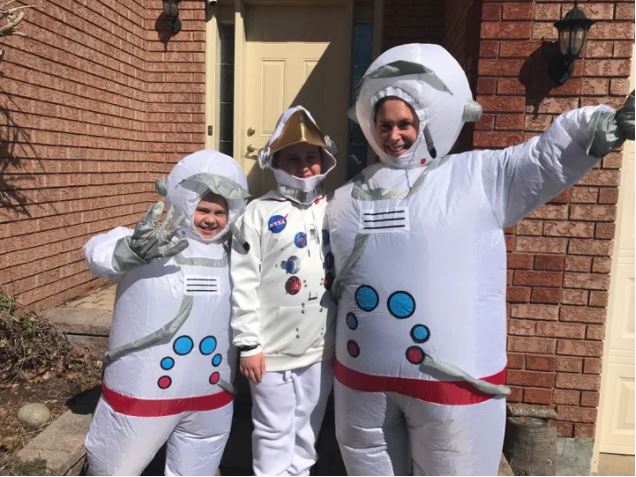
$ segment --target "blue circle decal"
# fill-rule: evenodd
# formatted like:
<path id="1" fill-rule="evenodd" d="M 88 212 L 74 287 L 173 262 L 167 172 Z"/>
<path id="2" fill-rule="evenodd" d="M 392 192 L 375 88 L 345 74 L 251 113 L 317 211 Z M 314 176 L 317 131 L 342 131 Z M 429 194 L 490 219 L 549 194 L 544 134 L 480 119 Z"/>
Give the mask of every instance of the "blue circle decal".
<path id="1" fill-rule="evenodd" d="M 415 312 L 415 301 L 412 295 L 404 291 L 397 291 L 390 295 L 387 301 L 387 306 L 391 314 L 398 319 L 404 319 L 409 317 Z"/>
<path id="2" fill-rule="evenodd" d="M 287 223 L 286 216 L 274 215 L 268 221 L 268 229 L 273 233 L 279 233 L 286 227 Z"/>
<path id="3" fill-rule="evenodd" d="M 174 341 L 173 348 L 176 354 L 181 355 L 185 355 L 191 352 L 194 344 L 192 339 L 188 335 L 184 335 L 179 337 Z"/>
<path id="4" fill-rule="evenodd" d="M 217 367 L 221 364 L 222 360 L 222 356 L 221 354 L 217 354 L 212 358 L 212 362 L 211 360 L 213 366 Z"/>
<path id="5" fill-rule="evenodd" d="M 217 345 L 217 339 L 213 336 L 206 336 L 200 341 L 199 348 L 200 352 L 204 355 L 208 355 L 212 353 L 216 349 Z"/>
<path id="6" fill-rule="evenodd" d="M 349 312 L 346 316 L 346 323 L 348 327 L 352 330 L 353 330 L 357 329 L 358 325 L 358 320 L 354 313 Z"/>
<path id="7" fill-rule="evenodd" d="M 172 369 L 175 363 L 174 359 L 171 357 L 163 357 L 160 363 L 161 368 L 165 370 L 169 370 Z"/>
<path id="8" fill-rule="evenodd" d="M 305 233 L 303 232 L 299 232 L 294 236 L 294 241 L 295 245 L 299 248 L 303 248 L 307 246 L 307 237 Z"/>
<path id="9" fill-rule="evenodd" d="M 430 331 L 427 326 L 420 324 L 416 324 L 418 325 L 413 326 L 410 332 L 412 339 L 417 343 L 422 343 L 427 341 L 430 337 Z"/>
<path id="10" fill-rule="evenodd" d="M 377 307 L 379 302 L 379 298 L 378 294 L 375 289 L 367 285 L 362 285 L 355 291 L 355 296 L 356 304 L 363 310 L 368 312 L 371 311 Z"/>

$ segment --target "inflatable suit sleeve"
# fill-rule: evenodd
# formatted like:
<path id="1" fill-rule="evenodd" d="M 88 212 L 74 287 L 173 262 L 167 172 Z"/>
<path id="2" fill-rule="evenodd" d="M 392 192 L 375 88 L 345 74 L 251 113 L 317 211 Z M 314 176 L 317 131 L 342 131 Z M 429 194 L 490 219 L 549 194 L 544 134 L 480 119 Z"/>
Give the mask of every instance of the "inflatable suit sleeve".
<path id="1" fill-rule="evenodd" d="M 92 237 L 84 246 L 83 249 L 85 255 L 90 269 L 93 274 L 100 277 L 117 281 L 125 275 L 125 271 L 119 271 L 113 262 L 113 257 L 115 249 L 119 240 L 132 235 L 133 231 L 130 229 L 122 227 L 117 227 L 109 232 Z"/>
<path id="2" fill-rule="evenodd" d="M 536 208 L 545 203 L 568 186 L 574 183 L 584 175 L 599 158 L 589 155 L 590 140 L 588 137 L 589 125 L 595 113 L 612 109 L 605 106 L 580 108 L 560 115 L 544 133 L 520 145 L 507 148 L 501 151 L 485 151 L 482 170 L 485 192 L 492 205 L 499 223 L 503 227 L 511 226 Z"/>

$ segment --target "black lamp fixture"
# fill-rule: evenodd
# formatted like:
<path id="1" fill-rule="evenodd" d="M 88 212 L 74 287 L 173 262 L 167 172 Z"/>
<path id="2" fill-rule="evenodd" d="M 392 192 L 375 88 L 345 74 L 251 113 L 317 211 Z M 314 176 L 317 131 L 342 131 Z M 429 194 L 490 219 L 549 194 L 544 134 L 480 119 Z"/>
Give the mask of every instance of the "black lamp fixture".
<path id="1" fill-rule="evenodd" d="M 181 29 L 182 22 L 179 18 L 179 4 L 181 0 L 163 0 L 163 6 L 164 12 L 168 19 L 169 19 L 170 29 L 173 34 L 177 34 Z"/>
<path id="2" fill-rule="evenodd" d="M 559 35 L 558 42 L 560 52 L 560 56 L 551 62 L 549 68 L 550 77 L 556 84 L 561 85 L 571 78 L 574 67 L 574 63 L 578 58 L 585 45 L 588 31 L 594 21 L 587 18 L 584 13 L 575 3 L 574 7 L 567 13 L 563 19 L 554 23 Z"/>

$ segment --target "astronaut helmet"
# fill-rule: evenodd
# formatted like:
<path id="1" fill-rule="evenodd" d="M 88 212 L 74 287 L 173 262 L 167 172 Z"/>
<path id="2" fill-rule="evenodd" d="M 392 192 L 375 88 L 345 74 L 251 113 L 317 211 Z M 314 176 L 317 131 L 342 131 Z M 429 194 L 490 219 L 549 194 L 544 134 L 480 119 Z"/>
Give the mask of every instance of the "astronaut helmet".
<path id="1" fill-rule="evenodd" d="M 407 169 L 425 165 L 448 154 L 459 135 L 464 123 L 477 121 L 481 114 L 481 106 L 473 100 L 468 81 L 463 69 L 447 50 L 437 44 L 406 44 L 389 49 L 381 55 L 370 65 L 358 86 L 358 94 L 354 109 L 355 118 L 369 143 L 382 162 L 392 167 Z M 416 138 L 407 150 L 398 154 L 389 150 L 378 141 L 376 130 L 376 115 L 380 103 L 387 99 L 400 99 L 406 103 L 415 116 L 413 123 L 417 130 Z"/>
<path id="2" fill-rule="evenodd" d="M 244 210 L 247 196 L 249 197 L 247 182 L 245 175 L 238 163 L 232 158 L 215 150 L 207 149 L 198 151 L 187 156 L 177 163 L 168 176 L 162 188 L 168 205 L 174 206 L 176 214 L 184 216 L 182 228 L 184 236 L 205 243 L 221 242 L 225 239 L 231 225 Z M 212 238 L 208 239 L 201 235 L 194 224 L 194 216 L 198 203 L 211 192 L 225 198 L 228 208 L 228 218 L 226 226 Z"/>
<path id="3" fill-rule="evenodd" d="M 264 148 L 258 152 L 258 165 L 263 169 L 271 169 L 278 184 L 279 191 L 284 195 L 295 201 L 303 203 L 310 203 L 320 191 L 319 186 L 328 174 L 335 168 L 337 149 L 330 137 L 322 133 L 309 111 L 302 106 L 295 106 L 288 109 L 282 114 L 277 123 L 274 131 Z M 278 167 L 276 161 L 276 153 L 285 148 L 304 142 L 321 148 L 322 163 L 320 174 L 305 178 L 295 176 Z"/>

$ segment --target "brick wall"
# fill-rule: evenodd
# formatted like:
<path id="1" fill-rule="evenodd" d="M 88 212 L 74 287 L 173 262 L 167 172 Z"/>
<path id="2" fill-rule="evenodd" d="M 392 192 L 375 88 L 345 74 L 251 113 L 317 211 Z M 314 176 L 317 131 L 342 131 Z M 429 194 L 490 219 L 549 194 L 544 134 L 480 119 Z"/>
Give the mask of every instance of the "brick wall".
<path id="1" fill-rule="evenodd" d="M 611 153 L 579 183 L 533 213 L 515 227 L 506 230 L 508 249 L 509 370 L 508 383 L 514 389 L 510 400 L 556 407 L 558 434 L 563 437 L 593 437 L 599 395 L 601 363 L 608 297 L 609 277 L 621 159 L 620 153 Z M 603 103 L 621 105 L 628 90 L 628 79 L 634 29 L 634 4 L 630 1 L 578 2 L 588 17 L 599 21 L 591 28 L 584 58 L 576 62 L 574 78 L 558 88 L 553 88 L 547 76 L 547 61 L 555 52 L 556 30 L 552 23 L 563 17 L 574 3 L 553 0 L 512 2 L 493 0 L 466 3 L 464 9 L 454 8 L 451 0 L 445 6 L 436 1 L 385 0 L 385 47 L 411 42 L 436 42 L 444 44 L 464 66 L 484 113 L 472 136 L 472 148 L 498 148 L 522 142 L 546 129 L 558 113 L 580 106 Z M 467 9 L 481 13 L 481 30 L 471 34 L 465 27 Z M 471 45 L 479 43 L 476 74 L 471 76 Z M 428 16 L 426 12 L 439 12 L 437 17 Z M 470 14 L 477 25 L 479 16 Z"/>
<path id="2" fill-rule="evenodd" d="M 80 248 L 92 235 L 119 225 L 133 225 L 155 198 L 152 181 L 169 170 L 171 164 L 187 153 L 202 147 L 204 139 L 204 14 L 202 2 L 181 1 L 183 31 L 171 39 L 167 37 L 161 2 L 148 0 L 72 2 L 52 0 L 30 10 L 20 28 L 30 36 L 3 38 L 4 57 L 0 64 L 0 173 L 0 289 L 15 296 L 21 304 L 37 310 L 60 303 L 98 285 L 84 264 Z"/>
<path id="3" fill-rule="evenodd" d="M 511 400 L 527 403 L 551 405 L 556 407 L 558 434 L 563 437 L 593 437 L 599 396 L 601 363 L 605 327 L 611 257 L 619 179 L 620 153 L 611 153 L 581 181 L 507 231 L 509 253 L 508 290 L 509 314 L 509 383 L 513 390 Z M 477 85 L 478 101 L 484 106 L 485 114 L 477 125 L 473 138 L 474 146 L 480 148 L 502 147 L 520 142 L 544 130 L 558 113 L 580 106 L 603 103 L 621 105 L 628 90 L 629 63 L 632 53 L 634 8 L 632 2 L 578 2 L 588 17 L 598 21 L 591 29 L 584 58 L 576 63 L 574 78 L 558 88 L 551 88 L 547 78 L 547 60 L 555 51 L 549 43 L 556 41 L 556 29 L 551 24 L 564 16 L 573 4 L 559 1 L 534 1 L 518 2 L 484 1 L 482 7 L 481 43 Z"/>

